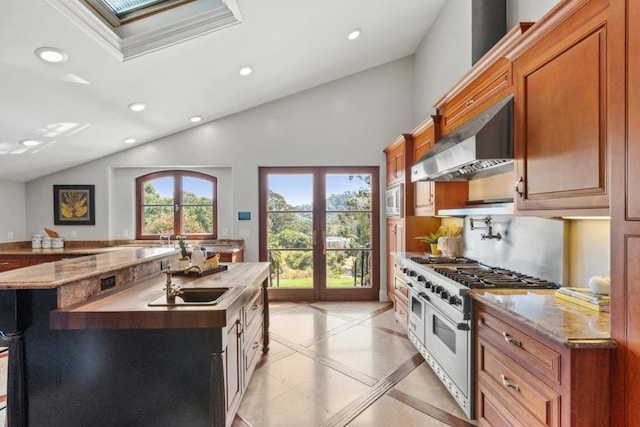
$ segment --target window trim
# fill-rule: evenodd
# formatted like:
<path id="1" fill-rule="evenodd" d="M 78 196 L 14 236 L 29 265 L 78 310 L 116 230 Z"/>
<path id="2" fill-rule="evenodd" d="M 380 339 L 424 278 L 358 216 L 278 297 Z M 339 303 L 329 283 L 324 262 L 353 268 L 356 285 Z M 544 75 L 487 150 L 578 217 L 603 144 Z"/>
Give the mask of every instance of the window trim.
<path id="1" fill-rule="evenodd" d="M 213 220 L 213 233 L 209 234 L 186 234 L 182 232 L 176 233 L 177 230 L 182 230 L 182 220 L 180 214 L 174 215 L 174 231 L 171 235 L 171 239 L 175 239 L 177 235 L 186 235 L 190 239 L 217 239 L 218 223 L 218 211 L 217 204 L 218 198 L 217 177 L 199 172 L 187 170 L 166 170 L 153 172 L 137 177 L 135 181 L 136 227 L 136 240 L 159 240 L 160 234 L 143 234 L 143 212 L 144 192 L 143 183 L 160 178 L 171 177 L 174 179 L 174 203 L 178 205 L 179 209 L 178 213 L 182 212 L 182 194 L 183 196 L 182 181 L 182 177 L 191 177 L 201 179 L 209 182 L 213 185 L 212 206 L 214 211 Z"/>

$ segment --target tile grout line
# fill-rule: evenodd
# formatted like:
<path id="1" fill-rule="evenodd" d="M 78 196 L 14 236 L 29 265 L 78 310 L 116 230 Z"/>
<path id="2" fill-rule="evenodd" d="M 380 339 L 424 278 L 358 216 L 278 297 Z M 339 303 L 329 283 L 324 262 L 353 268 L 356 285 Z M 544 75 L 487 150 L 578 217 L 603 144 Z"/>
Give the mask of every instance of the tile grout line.
<path id="1" fill-rule="evenodd" d="M 353 401 L 321 424 L 321 427 L 340 427 L 345 426 L 352 421 L 385 394 L 424 361 L 420 354 L 416 353 L 413 357 L 406 361 L 397 369 L 373 386 L 370 391 Z"/>
<path id="2" fill-rule="evenodd" d="M 396 389 L 392 389 L 386 394 L 390 397 L 427 415 L 451 426 L 456 427 L 474 427 L 476 426 L 456 416 L 419 399 L 413 396 Z"/>
<path id="3" fill-rule="evenodd" d="M 298 353 L 339 372 L 365 385 L 371 387 L 378 383 L 378 380 L 337 361 L 329 358 L 319 353 L 309 349 L 299 344 L 294 343 L 286 339 L 281 337 L 276 334 L 270 333 L 273 340 L 281 344 L 294 350 Z"/>

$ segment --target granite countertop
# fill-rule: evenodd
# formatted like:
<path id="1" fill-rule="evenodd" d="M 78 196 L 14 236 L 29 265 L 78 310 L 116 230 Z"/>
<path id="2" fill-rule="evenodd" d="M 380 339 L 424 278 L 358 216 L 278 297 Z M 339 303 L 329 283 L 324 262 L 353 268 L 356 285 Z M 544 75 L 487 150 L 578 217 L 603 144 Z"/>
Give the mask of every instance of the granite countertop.
<path id="1" fill-rule="evenodd" d="M 216 305 L 190 305 L 152 306 L 147 305 L 164 295 L 165 275 L 157 275 L 140 281 L 116 291 L 103 294 L 64 308 L 52 311 L 50 317 L 52 329 L 160 329 L 183 328 L 213 328 L 224 327 L 229 319 L 228 313 L 235 312 L 250 299 L 268 278 L 269 272 L 269 263 L 263 262 L 227 263 L 227 270 L 204 276 L 173 276 L 172 283 L 184 288 L 213 288 L 226 287 L 231 288 Z"/>
<path id="2" fill-rule="evenodd" d="M 112 250 L 102 253 L 40 264 L 0 273 L 0 289 L 50 289 L 55 288 L 90 277 L 113 271 L 119 269 L 136 265 L 146 261 L 150 261 L 168 256 L 177 253 L 179 249 L 171 248 L 120 248 L 103 248 Z"/>
<path id="3" fill-rule="evenodd" d="M 570 348 L 616 348 L 616 343 L 611 338 L 609 313 L 599 312 L 565 301 L 557 299 L 555 295 L 555 290 L 539 290 L 496 289 L 492 290 L 472 290 L 471 295 L 473 299 L 510 317 L 534 329 L 551 340 Z"/>

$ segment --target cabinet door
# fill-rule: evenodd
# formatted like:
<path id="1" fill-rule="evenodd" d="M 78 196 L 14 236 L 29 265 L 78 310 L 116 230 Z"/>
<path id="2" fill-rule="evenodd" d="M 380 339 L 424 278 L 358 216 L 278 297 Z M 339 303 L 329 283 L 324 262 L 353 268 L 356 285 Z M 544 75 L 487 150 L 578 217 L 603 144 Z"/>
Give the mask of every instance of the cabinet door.
<path id="1" fill-rule="evenodd" d="M 242 366 L 242 333 L 243 331 L 239 313 L 227 329 L 227 345 L 225 353 L 225 378 L 227 419 L 232 418 L 239 405 L 242 394 L 242 375 L 243 371 Z"/>
<path id="2" fill-rule="evenodd" d="M 515 113 L 516 200 L 518 210 L 573 209 L 608 208 L 608 134 L 607 117 L 610 99 L 608 95 L 607 62 L 610 41 L 607 30 L 607 8 L 598 7 L 597 2 L 591 3 L 577 12 L 531 47 L 514 63 L 517 89 Z"/>
<path id="3" fill-rule="evenodd" d="M 389 186 L 404 182 L 405 174 L 405 165 L 406 157 L 405 153 L 406 147 L 404 143 L 395 144 L 395 142 L 392 147 L 386 151 L 387 161 L 387 186 Z"/>
<path id="4" fill-rule="evenodd" d="M 400 252 L 405 250 L 404 237 L 404 221 L 400 219 L 388 219 L 387 223 L 387 295 L 391 301 L 395 301 L 394 284 L 394 257 L 390 255 L 393 252 Z"/>
<path id="5" fill-rule="evenodd" d="M 414 209 L 415 215 L 426 216 L 430 216 L 435 215 L 434 208 L 434 182 L 416 182 L 414 185 L 415 196 L 414 194 Z M 413 157 L 416 162 L 430 150 L 435 142 L 434 124 L 431 124 L 428 129 L 418 135 L 414 135 Z"/>
<path id="6" fill-rule="evenodd" d="M 447 135 L 488 107 L 500 99 L 511 93 L 512 87 L 512 66 L 510 61 L 504 58 L 498 60 L 451 99 L 439 108 L 439 113 L 442 117 L 442 134 Z"/>

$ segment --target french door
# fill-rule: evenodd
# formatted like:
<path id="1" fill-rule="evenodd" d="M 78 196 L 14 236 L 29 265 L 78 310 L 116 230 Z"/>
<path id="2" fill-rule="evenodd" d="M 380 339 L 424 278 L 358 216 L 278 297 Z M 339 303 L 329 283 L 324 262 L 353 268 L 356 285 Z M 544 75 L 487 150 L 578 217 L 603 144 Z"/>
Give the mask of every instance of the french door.
<path id="1" fill-rule="evenodd" d="M 261 167 L 259 171 L 260 193 L 260 261 L 271 261 L 271 282 L 268 296 L 273 300 L 377 300 L 379 296 L 379 173 L 377 167 Z"/>

